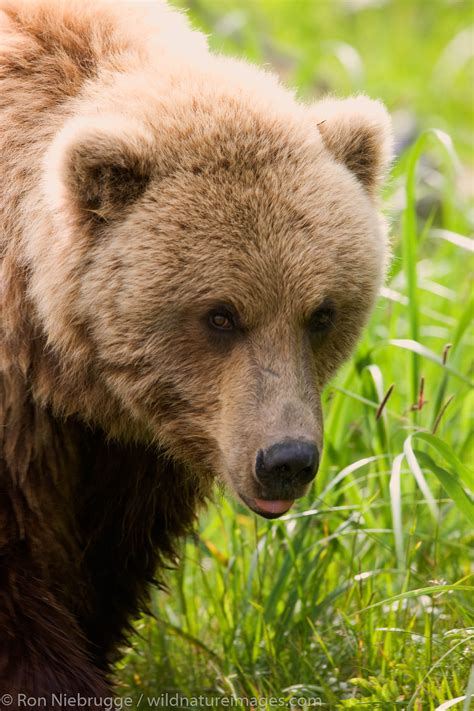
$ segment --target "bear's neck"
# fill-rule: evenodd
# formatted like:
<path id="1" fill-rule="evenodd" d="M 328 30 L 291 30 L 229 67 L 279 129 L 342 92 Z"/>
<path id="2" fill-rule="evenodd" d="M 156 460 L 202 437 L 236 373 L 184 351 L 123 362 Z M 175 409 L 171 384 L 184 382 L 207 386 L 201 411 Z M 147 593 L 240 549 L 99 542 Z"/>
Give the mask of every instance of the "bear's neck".
<path id="1" fill-rule="evenodd" d="M 91 647 L 88 653 L 106 670 L 113 660 L 112 654 L 125 639 L 130 623 L 146 605 L 149 585 L 164 568 L 177 560 L 177 541 L 191 531 L 198 509 L 210 492 L 197 486 L 194 478 L 153 448 L 109 439 L 100 429 L 88 427 L 74 417 L 62 419 L 54 416 L 50 409 L 34 403 L 28 390 L 28 384 L 19 370 L 0 371 L 0 492 L 2 503 L 0 514 L 0 555 L 12 556 L 19 546 L 34 563 L 36 574 L 48 586 L 53 586 L 62 605 L 73 612 Z"/>
<path id="2" fill-rule="evenodd" d="M 148 583 L 154 579 L 157 570 L 176 558 L 175 542 L 192 528 L 197 510 L 210 494 L 210 481 L 198 486 L 196 480 L 177 463 L 169 460 L 155 447 L 106 435 L 101 427 L 86 424 L 74 414 L 59 411 L 51 402 L 51 393 L 59 397 L 68 377 L 48 350 L 43 334 L 32 325 L 25 293 L 20 293 L 21 276 L 18 272 L 16 282 L 11 280 L 9 298 L 5 300 L 7 280 L 3 281 L 0 328 L 0 494 L 3 500 L 0 515 L 0 555 L 13 555 L 19 546 L 35 564 L 35 568 L 46 584 L 52 580 L 63 605 L 73 611 L 92 646 L 90 652 L 105 669 L 110 661 L 110 651 L 117 647 L 131 618 L 138 614 L 146 599 Z M 19 328 L 9 330 L 9 323 L 23 325 Z M 74 393 L 68 393 L 68 399 L 74 402 Z M 100 640 L 100 647 L 94 648 L 95 639 Z"/>

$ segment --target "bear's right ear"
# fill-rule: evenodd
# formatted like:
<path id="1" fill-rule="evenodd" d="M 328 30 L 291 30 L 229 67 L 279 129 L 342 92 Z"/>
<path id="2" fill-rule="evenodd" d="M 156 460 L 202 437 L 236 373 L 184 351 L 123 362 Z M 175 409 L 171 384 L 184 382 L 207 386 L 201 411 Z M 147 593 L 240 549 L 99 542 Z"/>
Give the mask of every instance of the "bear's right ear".
<path id="1" fill-rule="evenodd" d="M 71 208 L 87 221 L 110 222 L 145 191 L 153 170 L 153 138 L 146 128 L 134 120 L 118 116 L 79 117 L 69 121 L 53 142 L 45 161 L 46 188 L 49 200 L 60 200 L 61 206 Z"/>
<path id="2" fill-rule="evenodd" d="M 364 96 L 358 96 L 347 99 L 323 99 L 315 104 L 313 111 L 323 142 L 335 159 L 345 165 L 355 176 L 371 196 L 375 196 L 384 178 L 392 158 L 393 144 L 391 121 L 386 109 L 380 102 Z"/>

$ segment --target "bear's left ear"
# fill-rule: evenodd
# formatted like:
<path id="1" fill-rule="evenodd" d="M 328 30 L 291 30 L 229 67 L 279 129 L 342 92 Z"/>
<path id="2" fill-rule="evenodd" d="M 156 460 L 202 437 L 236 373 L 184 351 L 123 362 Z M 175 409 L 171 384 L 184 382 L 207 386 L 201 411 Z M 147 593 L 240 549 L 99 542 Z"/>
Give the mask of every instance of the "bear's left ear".
<path id="1" fill-rule="evenodd" d="M 154 149 L 153 138 L 146 128 L 133 119 L 116 115 L 75 118 L 68 122 L 55 139 L 45 158 L 45 186 L 49 203 L 59 201 L 53 207 L 73 212 L 88 222 L 108 222 L 121 216 L 124 210 L 144 192 L 152 174 Z"/>
<path id="2" fill-rule="evenodd" d="M 342 162 L 359 180 L 370 195 L 375 195 L 386 173 L 392 157 L 393 145 L 391 121 L 387 111 L 381 102 L 363 96 L 344 100 L 330 99 L 323 100 L 314 106 L 313 111 L 320 133 L 327 148 L 333 155 L 336 160 Z"/>

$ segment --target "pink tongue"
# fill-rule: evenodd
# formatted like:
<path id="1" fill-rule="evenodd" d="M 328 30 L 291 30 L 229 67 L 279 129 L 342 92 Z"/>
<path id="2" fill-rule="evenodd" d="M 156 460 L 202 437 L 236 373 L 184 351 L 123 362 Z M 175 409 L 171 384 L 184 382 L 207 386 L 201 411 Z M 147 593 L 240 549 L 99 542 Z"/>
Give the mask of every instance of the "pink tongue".
<path id="1" fill-rule="evenodd" d="M 266 512 L 274 514 L 284 513 L 291 507 L 295 500 L 275 500 L 275 501 L 255 499 L 255 503 L 259 509 Z"/>

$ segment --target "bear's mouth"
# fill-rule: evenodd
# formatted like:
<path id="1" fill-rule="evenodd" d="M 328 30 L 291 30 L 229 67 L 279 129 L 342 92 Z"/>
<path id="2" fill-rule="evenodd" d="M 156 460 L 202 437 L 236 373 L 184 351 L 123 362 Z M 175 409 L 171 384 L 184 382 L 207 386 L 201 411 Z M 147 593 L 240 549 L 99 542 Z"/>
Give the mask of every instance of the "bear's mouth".
<path id="1" fill-rule="evenodd" d="M 294 500 L 272 500 L 253 498 L 249 498 L 239 493 L 240 499 L 254 512 L 267 519 L 275 519 L 285 514 L 290 509 L 294 502 Z"/>

